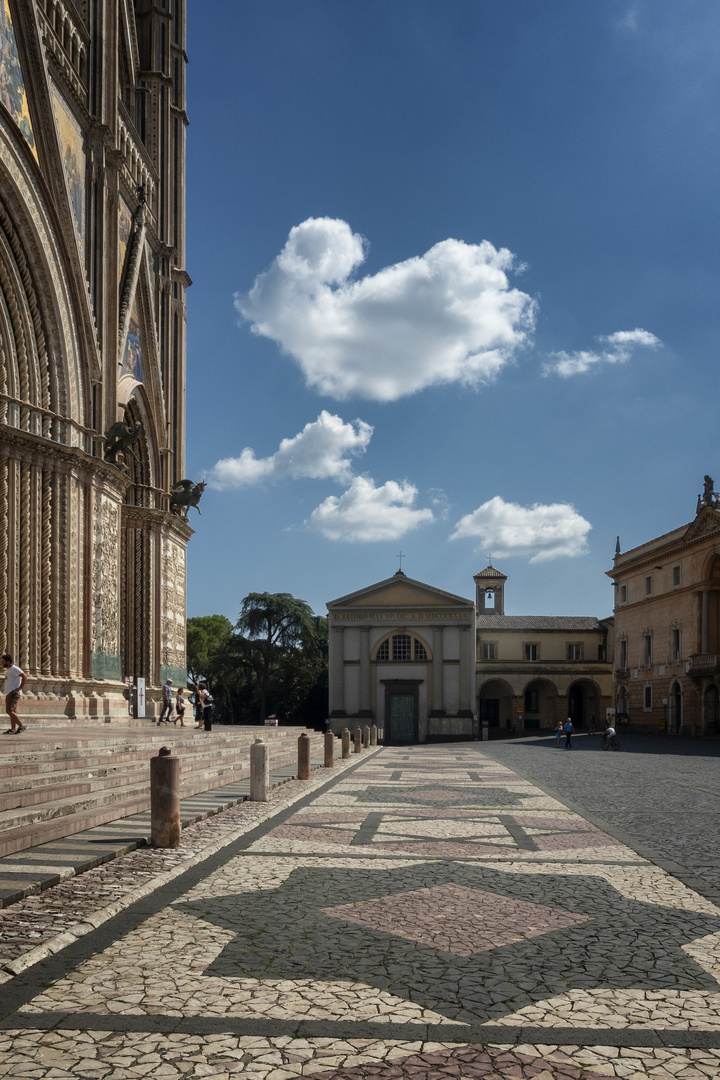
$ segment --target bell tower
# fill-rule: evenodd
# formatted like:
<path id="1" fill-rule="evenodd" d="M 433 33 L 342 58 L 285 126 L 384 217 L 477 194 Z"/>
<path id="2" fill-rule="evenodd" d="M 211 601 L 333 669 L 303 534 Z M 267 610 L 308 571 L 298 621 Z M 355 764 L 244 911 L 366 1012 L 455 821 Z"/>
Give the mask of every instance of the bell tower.
<path id="1" fill-rule="evenodd" d="M 489 614 L 504 615 L 504 587 L 508 577 L 489 564 L 485 569 L 474 576 L 476 587 L 476 609 L 478 614 Z"/>

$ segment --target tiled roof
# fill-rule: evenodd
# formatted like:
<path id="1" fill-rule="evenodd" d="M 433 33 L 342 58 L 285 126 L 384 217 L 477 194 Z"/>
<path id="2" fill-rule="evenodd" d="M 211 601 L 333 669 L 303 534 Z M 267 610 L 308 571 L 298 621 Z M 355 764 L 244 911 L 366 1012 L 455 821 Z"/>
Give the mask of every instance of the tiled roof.
<path id="1" fill-rule="evenodd" d="M 573 616 L 513 616 L 494 614 L 479 614 L 476 619 L 476 625 L 478 629 L 530 630 L 589 631 L 600 629 L 600 622 L 596 617 Z"/>
<path id="2" fill-rule="evenodd" d="M 506 575 L 503 574 L 490 565 L 476 575 L 474 575 L 475 579 L 480 578 L 484 579 L 489 578 L 500 578 L 507 581 Z"/>

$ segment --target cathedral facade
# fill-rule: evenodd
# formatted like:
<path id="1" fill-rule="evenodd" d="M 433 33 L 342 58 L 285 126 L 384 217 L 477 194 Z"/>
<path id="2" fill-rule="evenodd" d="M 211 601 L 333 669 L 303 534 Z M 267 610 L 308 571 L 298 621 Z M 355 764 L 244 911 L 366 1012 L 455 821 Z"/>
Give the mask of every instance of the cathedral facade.
<path id="1" fill-rule="evenodd" d="M 126 718 L 124 679 L 145 677 L 150 695 L 167 678 L 185 679 L 185 562 L 190 530 L 183 510 L 171 505 L 171 491 L 185 476 L 185 289 L 190 283 L 185 267 L 185 0 L 0 0 L 0 587 L 0 644 L 28 674 L 24 715 Z"/>

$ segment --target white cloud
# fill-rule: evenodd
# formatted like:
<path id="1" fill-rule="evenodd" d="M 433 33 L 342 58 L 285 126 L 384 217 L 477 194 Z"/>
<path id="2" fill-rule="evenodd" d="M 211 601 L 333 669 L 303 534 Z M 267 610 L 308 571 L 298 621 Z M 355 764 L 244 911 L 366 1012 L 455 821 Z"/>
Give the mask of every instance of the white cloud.
<path id="1" fill-rule="evenodd" d="M 361 420 L 345 423 L 340 417 L 323 410 L 315 421 L 307 424 L 295 437 L 283 439 L 278 450 L 268 458 L 257 458 L 251 448 L 245 447 L 239 457 L 222 459 L 212 469 L 210 482 L 212 486 L 221 489 L 253 484 L 265 479 L 302 478 L 348 480 L 351 475 L 350 455 L 358 455 L 366 450 L 373 432 L 372 426 Z"/>
<path id="2" fill-rule="evenodd" d="M 287 243 L 267 271 L 259 275 L 248 295 L 236 294 L 235 305 L 257 334 L 274 340 L 301 365 L 308 385 L 336 399 L 358 396 L 388 402 L 433 385 L 452 382 L 474 385 L 491 382 L 526 342 L 534 326 L 536 302 L 527 294 L 509 287 L 508 274 L 517 268 L 514 255 L 485 241 L 475 246 L 451 238 L 440 242 L 423 255 L 390 266 L 356 281 L 350 277 L 365 259 L 364 240 L 340 219 L 312 218 L 291 229 Z"/>
<path id="3" fill-rule="evenodd" d="M 308 524 L 329 539 L 336 540 L 368 542 L 397 540 L 410 531 L 435 519 L 431 509 L 413 509 L 418 490 L 410 483 L 389 481 L 377 488 L 370 477 L 356 477 L 346 492 L 340 497 L 329 496 L 311 514 Z"/>
<path id="4" fill-rule="evenodd" d="M 654 334 L 640 328 L 630 331 L 619 331 L 606 336 L 601 336 L 596 340 L 610 347 L 600 351 L 580 351 L 574 352 L 560 351 L 550 354 L 550 360 L 542 365 L 543 374 L 557 374 L 564 378 L 586 372 L 593 366 L 599 364 L 618 364 L 628 362 L 635 347 L 659 348 L 662 343 Z"/>
<path id="5" fill-rule="evenodd" d="M 532 563 L 547 561 L 561 556 L 572 557 L 587 553 L 586 538 L 592 526 L 570 504 L 534 504 L 530 508 L 506 502 L 498 495 L 458 521 L 451 539 L 478 538 L 484 547 L 499 557 L 529 556 Z"/>

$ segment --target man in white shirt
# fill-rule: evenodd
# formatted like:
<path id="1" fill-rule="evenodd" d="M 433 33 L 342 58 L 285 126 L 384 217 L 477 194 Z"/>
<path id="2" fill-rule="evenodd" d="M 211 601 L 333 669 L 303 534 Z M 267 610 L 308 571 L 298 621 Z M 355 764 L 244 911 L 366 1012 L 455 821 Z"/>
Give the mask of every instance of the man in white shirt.
<path id="1" fill-rule="evenodd" d="M 6 670 L 5 679 L 5 707 L 11 723 L 11 728 L 4 732 L 4 734 L 18 734 L 26 730 L 26 725 L 22 724 L 17 714 L 16 708 L 20 700 L 27 677 L 20 667 L 14 664 L 12 656 L 5 653 L 2 657 L 2 663 Z"/>

